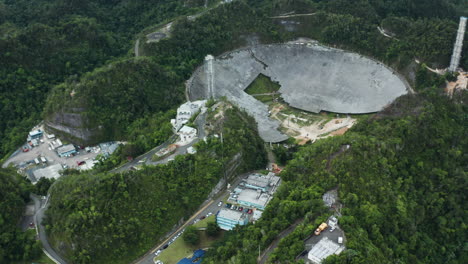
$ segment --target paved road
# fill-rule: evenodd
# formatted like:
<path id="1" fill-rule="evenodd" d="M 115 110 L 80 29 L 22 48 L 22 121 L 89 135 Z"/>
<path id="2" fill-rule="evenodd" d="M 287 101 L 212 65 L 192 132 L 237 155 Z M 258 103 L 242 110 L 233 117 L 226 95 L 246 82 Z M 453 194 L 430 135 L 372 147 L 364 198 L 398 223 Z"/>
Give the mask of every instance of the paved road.
<path id="1" fill-rule="evenodd" d="M 34 202 L 35 208 L 35 212 L 34 220 L 36 227 L 38 231 L 39 240 L 41 241 L 43 248 L 47 253 L 51 257 L 55 260 L 56 263 L 66 264 L 67 262 L 59 255 L 54 250 L 50 245 L 47 239 L 47 234 L 46 236 L 45 228 L 42 224 L 43 217 L 46 210 L 48 206 L 48 199 L 46 200 L 40 199 L 42 198 L 31 193 L 30 197 Z"/>
<path id="2" fill-rule="evenodd" d="M 284 15 L 269 17 L 272 18 L 276 19 L 279 18 L 289 18 L 294 17 L 307 16 L 311 16 L 317 14 L 315 13 L 308 13 L 306 14 L 298 14 Z"/>
<path id="3" fill-rule="evenodd" d="M 203 139 L 206 135 L 204 130 L 204 126 L 206 121 L 206 111 L 200 113 L 195 120 L 195 123 L 197 127 L 197 137 L 190 143 L 186 145 L 178 147 L 174 153 L 160 160 L 155 162 L 151 161 L 151 159 L 155 153 L 173 143 L 177 137 L 176 135 L 171 136 L 167 141 L 146 153 L 123 165 L 114 169 L 110 172 L 121 172 L 130 170 L 131 168 L 135 166 L 144 164 L 149 165 L 153 165 L 164 164 L 172 160 L 178 155 L 182 155 L 187 153 L 187 149 L 197 143 L 201 139 Z"/>
<path id="4" fill-rule="evenodd" d="M 227 190 L 225 189 L 219 192 L 217 196 L 214 199 L 206 201 L 202 204 L 200 209 L 189 218 L 184 224 L 168 235 L 166 239 L 148 252 L 144 256 L 137 260 L 132 263 L 145 264 L 154 264 L 154 253 L 165 245 L 178 234 L 182 232 L 186 227 L 194 223 L 195 220 L 207 215 L 209 213 L 215 214 L 225 205 L 218 206 L 219 202 L 225 200 L 228 196 L 230 191 L 241 182 L 241 180 L 247 177 L 250 173 L 250 172 L 239 175 L 231 184 L 231 188 Z M 182 237 L 177 238 L 182 240 Z"/>

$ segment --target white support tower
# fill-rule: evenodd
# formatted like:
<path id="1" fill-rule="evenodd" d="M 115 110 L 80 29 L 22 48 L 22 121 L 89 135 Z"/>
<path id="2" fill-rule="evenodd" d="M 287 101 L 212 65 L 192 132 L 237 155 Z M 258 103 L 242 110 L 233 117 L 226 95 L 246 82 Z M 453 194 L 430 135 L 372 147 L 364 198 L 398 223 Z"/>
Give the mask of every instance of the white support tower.
<path id="1" fill-rule="evenodd" d="M 207 55 L 205 58 L 206 64 L 206 68 L 205 68 L 207 76 L 208 90 L 209 99 L 214 97 L 214 93 L 213 89 L 214 85 L 214 74 L 213 63 L 214 57 L 211 55 Z"/>
<path id="2" fill-rule="evenodd" d="M 453 53 L 451 58 L 451 62 L 449 67 L 449 71 L 452 72 L 456 72 L 459 65 L 462 50 L 463 42 L 466 26 L 467 21 L 467 17 L 461 17 L 460 19 L 459 28 L 458 28 L 456 40 L 454 46 Z"/>

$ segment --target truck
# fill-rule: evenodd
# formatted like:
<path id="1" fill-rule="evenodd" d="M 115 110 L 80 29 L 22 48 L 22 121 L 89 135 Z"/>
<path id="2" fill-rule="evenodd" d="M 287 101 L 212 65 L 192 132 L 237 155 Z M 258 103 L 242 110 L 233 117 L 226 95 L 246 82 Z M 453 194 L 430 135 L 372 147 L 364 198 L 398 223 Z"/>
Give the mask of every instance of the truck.
<path id="1" fill-rule="evenodd" d="M 319 235 L 321 235 L 319 234 L 329 226 L 325 223 L 321 223 L 319 227 L 315 230 L 314 234 L 318 236 Z"/>

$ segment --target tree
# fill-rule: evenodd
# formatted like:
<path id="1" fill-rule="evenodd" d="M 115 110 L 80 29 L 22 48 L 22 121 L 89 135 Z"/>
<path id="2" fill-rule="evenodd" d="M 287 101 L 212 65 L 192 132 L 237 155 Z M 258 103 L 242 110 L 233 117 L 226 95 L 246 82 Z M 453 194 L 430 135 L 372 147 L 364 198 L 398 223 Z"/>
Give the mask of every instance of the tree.
<path id="1" fill-rule="evenodd" d="M 50 187 L 55 181 L 55 179 L 51 179 L 45 178 L 44 177 L 40 179 L 35 186 L 35 193 L 39 195 L 47 195 L 47 193 Z"/>
<path id="2" fill-rule="evenodd" d="M 216 223 L 217 222 L 209 222 L 207 226 L 206 232 L 210 237 L 214 237 L 218 236 L 219 232 L 220 232 L 220 228 L 219 227 Z"/>
<path id="3" fill-rule="evenodd" d="M 192 226 L 189 226 L 184 233 L 183 238 L 185 242 L 191 245 L 196 245 L 200 242 L 200 238 L 199 233 L 196 227 Z"/>

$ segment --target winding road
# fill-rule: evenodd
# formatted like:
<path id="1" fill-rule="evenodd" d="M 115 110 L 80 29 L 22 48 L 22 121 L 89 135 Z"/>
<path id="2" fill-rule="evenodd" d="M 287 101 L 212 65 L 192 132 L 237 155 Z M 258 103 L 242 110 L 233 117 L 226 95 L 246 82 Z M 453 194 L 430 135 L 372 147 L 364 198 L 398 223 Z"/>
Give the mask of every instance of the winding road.
<path id="1" fill-rule="evenodd" d="M 171 160 L 175 158 L 175 156 L 182 155 L 187 153 L 187 149 L 197 143 L 201 139 L 203 139 L 206 135 L 204 130 L 204 126 L 206 121 L 206 111 L 202 111 L 195 120 L 195 123 L 197 127 L 197 137 L 189 144 L 178 147 L 174 153 L 158 161 L 154 162 L 151 159 L 155 153 L 173 143 L 177 137 L 176 135 L 171 136 L 169 139 L 162 144 L 154 148 L 146 153 L 141 155 L 119 167 L 110 171 L 112 172 L 122 172 L 130 170 L 131 168 L 135 166 L 144 164 L 149 165 L 154 165 L 165 164 Z"/>
<path id="2" fill-rule="evenodd" d="M 44 253 L 53 261 L 60 264 L 65 264 L 67 263 L 50 245 L 47 239 L 47 234 L 46 236 L 45 228 L 42 223 L 43 217 L 44 219 L 44 214 L 48 206 L 49 196 L 45 200 L 35 194 L 31 194 L 30 197 L 34 202 L 35 210 L 34 221 L 38 235 L 39 239 L 42 244 Z"/>

